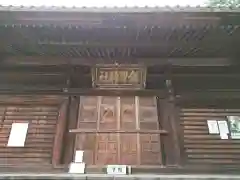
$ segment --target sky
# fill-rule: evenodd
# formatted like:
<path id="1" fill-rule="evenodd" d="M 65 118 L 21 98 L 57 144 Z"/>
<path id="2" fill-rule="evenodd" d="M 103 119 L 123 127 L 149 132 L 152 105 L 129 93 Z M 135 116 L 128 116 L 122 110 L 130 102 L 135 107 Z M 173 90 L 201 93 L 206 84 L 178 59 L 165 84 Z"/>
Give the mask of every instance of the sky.
<path id="1" fill-rule="evenodd" d="M 41 5 L 50 6 L 64 6 L 69 7 L 74 6 L 79 7 L 83 6 L 90 7 L 96 7 L 111 6 L 109 7 L 118 6 L 120 7 L 125 6 L 154 6 L 166 6 L 164 5 L 175 6 L 177 5 L 184 6 L 188 5 L 193 6 L 202 5 L 207 1 L 203 0 L 120 0 L 116 1 L 112 0 L 0 0 L 0 5 L 8 6 L 9 5 L 13 5 L 18 6 L 22 5 L 27 6 L 43 6 Z"/>

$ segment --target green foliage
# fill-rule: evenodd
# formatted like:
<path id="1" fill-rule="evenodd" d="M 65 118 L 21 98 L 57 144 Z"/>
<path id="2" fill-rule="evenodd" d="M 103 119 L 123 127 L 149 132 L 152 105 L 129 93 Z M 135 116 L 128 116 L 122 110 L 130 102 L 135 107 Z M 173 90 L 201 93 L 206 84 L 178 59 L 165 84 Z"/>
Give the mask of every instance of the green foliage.
<path id="1" fill-rule="evenodd" d="M 240 7 L 240 0 L 209 0 L 207 4 L 210 6 L 215 7 Z"/>

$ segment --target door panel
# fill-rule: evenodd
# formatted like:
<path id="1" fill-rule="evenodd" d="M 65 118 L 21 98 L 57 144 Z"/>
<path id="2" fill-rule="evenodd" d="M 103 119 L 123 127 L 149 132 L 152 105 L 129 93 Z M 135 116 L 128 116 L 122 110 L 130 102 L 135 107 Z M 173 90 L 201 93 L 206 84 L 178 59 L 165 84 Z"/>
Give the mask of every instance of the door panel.
<path id="1" fill-rule="evenodd" d="M 144 135 L 146 134 L 140 136 L 141 152 L 141 164 L 148 165 L 158 165 L 161 160 L 161 156 L 160 151 L 161 153 L 160 146 L 159 135 L 153 134 L 152 135 L 148 134 Z"/>
<path id="2" fill-rule="evenodd" d="M 135 97 L 123 97 L 121 98 L 120 99 L 120 113 L 121 111 L 120 118 L 120 129 L 123 130 L 135 130 L 136 128 L 136 110 Z"/>
<path id="3" fill-rule="evenodd" d="M 97 109 L 98 97 L 83 97 L 82 96 L 81 101 L 79 108 L 78 128 L 87 129 L 97 129 L 98 112 Z M 84 150 L 84 154 L 83 161 L 87 163 L 88 164 L 94 164 L 95 162 L 95 158 L 94 160 L 95 154 L 96 134 L 85 134 L 81 133 L 83 134 L 77 134 L 76 138 L 75 149 L 78 150 Z"/>
<path id="4" fill-rule="evenodd" d="M 120 160 L 121 160 L 120 164 L 129 165 L 134 165 L 138 164 L 138 155 L 137 157 L 138 152 L 137 135 L 135 134 L 121 134 L 120 147 Z"/>
<path id="5" fill-rule="evenodd" d="M 100 97 L 100 103 L 99 101 L 100 107 L 100 113 L 99 126 L 99 130 L 104 130 L 117 129 L 118 118 L 117 109 L 117 98 L 115 97 Z"/>
<path id="6" fill-rule="evenodd" d="M 79 119 L 78 128 L 85 129 L 96 129 L 98 132 L 105 131 L 101 133 L 96 133 L 82 134 L 78 134 L 76 140 L 76 150 L 84 150 L 84 162 L 89 165 L 93 164 L 98 165 L 114 164 L 135 165 L 156 165 L 161 163 L 161 159 L 160 138 L 158 134 L 152 134 L 128 133 L 127 131 L 136 130 L 159 130 L 156 100 L 152 97 L 143 98 L 135 97 L 81 97 L 81 103 L 79 109 Z M 125 133 L 105 133 L 109 130 L 115 130 L 126 131 Z"/>
<path id="7" fill-rule="evenodd" d="M 117 135 L 112 133 L 108 133 L 110 134 L 101 134 L 97 136 L 97 142 L 96 159 L 96 163 L 100 165 L 111 164 L 116 164 L 118 155 L 118 146 Z"/>
<path id="8" fill-rule="evenodd" d="M 148 165 L 158 165 L 161 160 L 160 138 L 159 134 L 141 134 L 140 137 L 141 152 L 140 153 L 141 164 Z M 139 122 L 141 131 L 142 130 L 157 130 L 159 129 L 159 125 L 158 120 L 156 99 L 154 98 L 150 98 L 142 97 L 144 98 L 139 98 L 139 118 L 140 122 Z"/>

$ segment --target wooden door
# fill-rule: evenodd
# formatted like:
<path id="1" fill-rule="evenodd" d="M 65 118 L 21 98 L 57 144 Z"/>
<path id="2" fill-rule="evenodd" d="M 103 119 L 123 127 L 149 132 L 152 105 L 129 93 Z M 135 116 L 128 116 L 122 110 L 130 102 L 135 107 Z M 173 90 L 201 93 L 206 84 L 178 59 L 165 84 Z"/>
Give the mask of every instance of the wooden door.
<path id="1" fill-rule="evenodd" d="M 117 164 L 118 162 L 119 151 L 118 150 L 118 142 L 119 144 L 118 138 L 118 134 L 116 133 L 100 133 L 102 134 L 97 134 L 96 151 L 95 163 L 100 165 L 111 164 Z M 116 97 L 99 97 L 99 116 L 97 129 L 100 131 L 109 130 L 118 130 L 118 123 L 119 117 L 118 108 L 119 110 L 118 103 L 119 99 Z"/>
<path id="2" fill-rule="evenodd" d="M 139 165 L 143 164 L 146 165 L 161 164 L 160 152 L 161 154 L 160 145 L 160 141 L 159 134 L 143 133 L 145 134 L 137 133 L 138 130 L 158 130 L 159 128 L 156 103 L 153 97 L 148 98 L 130 97 L 81 97 L 81 101 L 79 109 L 79 118 L 78 129 L 87 129 L 93 132 L 91 133 L 82 133 L 77 135 L 76 142 L 76 150 L 84 150 L 84 163 L 89 164 L 103 165 L 110 164 Z"/>
<path id="3" fill-rule="evenodd" d="M 135 97 L 121 97 L 120 100 L 120 123 L 119 129 L 126 132 L 121 134 L 120 135 L 119 143 L 120 149 L 119 147 L 120 155 L 120 163 L 118 164 L 130 165 L 134 165 L 139 164 L 138 156 L 139 152 L 139 144 L 138 140 L 139 134 L 133 134 L 127 133 L 127 131 L 135 130 L 138 129 L 138 123 L 136 115 L 136 110 L 137 110 Z"/>

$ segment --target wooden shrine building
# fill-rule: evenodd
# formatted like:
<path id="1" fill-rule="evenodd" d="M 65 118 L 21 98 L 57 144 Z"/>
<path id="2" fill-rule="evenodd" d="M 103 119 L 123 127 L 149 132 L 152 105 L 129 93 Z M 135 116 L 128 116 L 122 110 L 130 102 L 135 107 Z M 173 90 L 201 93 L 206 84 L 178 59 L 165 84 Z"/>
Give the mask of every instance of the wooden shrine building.
<path id="1" fill-rule="evenodd" d="M 69 165 L 74 159 L 76 151 L 82 150 L 86 173 L 106 173 L 106 165 L 131 165 L 131 174 L 144 173 L 239 173 L 240 161 L 240 27 L 240 9 L 217 9 L 206 7 L 160 7 L 104 8 L 16 7 L 0 7 L 0 172 L 68 172 Z M 28 127 L 24 144 L 20 147 L 9 146 L 10 135 L 16 123 L 26 123 Z M 18 142 L 22 138 L 20 129 Z"/>

